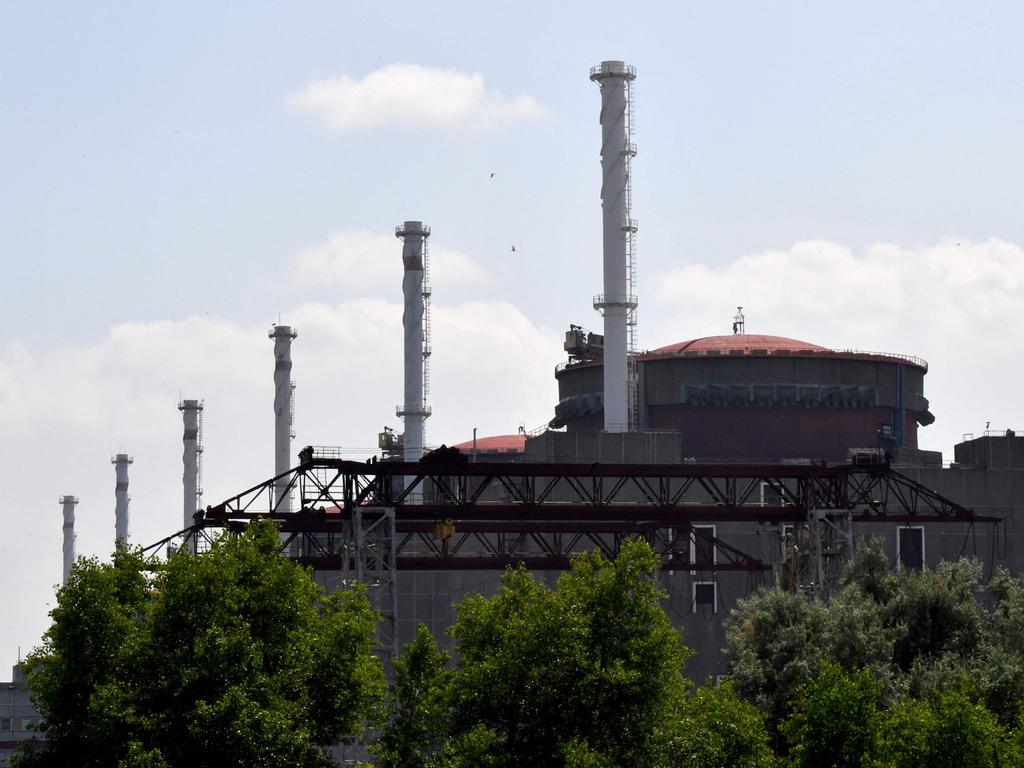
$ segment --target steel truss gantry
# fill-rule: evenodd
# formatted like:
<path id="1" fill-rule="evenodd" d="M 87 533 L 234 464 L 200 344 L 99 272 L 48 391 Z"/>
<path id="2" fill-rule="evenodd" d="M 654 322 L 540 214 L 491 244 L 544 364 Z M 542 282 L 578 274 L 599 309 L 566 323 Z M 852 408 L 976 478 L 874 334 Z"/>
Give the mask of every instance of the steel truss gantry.
<path id="1" fill-rule="evenodd" d="M 288 552 L 297 560 L 321 569 L 381 573 L 395 569 L 446 570 L 502 568 L 520 562 L 537 569 L 564 569 L 573 554 L 596 548 L 612 556 L 626 537 L 642 536 L 660 551 L 666 569 L 707 566 L 709 570 L 769 570 L 771 566 L 712 536 L 697 551 L 715 553 L 713 563 L 691 563 L 689 542 L 706 534 L 690 526 L 694 522 L 739 522 L 804 525 L 816 530 L 848 531 L 853 522 L 995 522 L 999 519 L 980 516 L 892 469 L 887 463 L 853 464 L 630 464 L 468 463 L 457 455 L 442 461 L 429 456 L 419 463 L 359 462 L 316 455 L 306 448 L 298 466 L 199 513 L 185 536 L 203 538 L 209 528 L 241 528 L 254 519 L 272 517 L 287 535 Z M 280 512 L 272 491 L 276 482 L 296 495 L 300 509 L 290 513 Z M 368 530 L 394 529 L 367 540 Z"/>
<path id="2" fill-rule="evenodd" d="M 774 566 L 710 534 L 704 523 L 741 522 L 789 528 L 779 580 L 815 596 L 827 598 L 853 548 L 853 522 L 999 522 L 999 518 L 981 517 L 879 462 L 864 464 L 630 464 L 468 463 L 462 455 L 429 455 L 420 462 L 360 462 L 319 455 L 309 447 L 300 452 L 300 465 L 196 514 L 193 526 L 150 546 L 149 551 L 181 538 L 191 551 L 205 551 L 218 529 L 241 531 L 254 519 L 272 518 L 282 531 L 282 553 L 317 570 L 340 572 L 340 582 L 362 581 L 383 618 L 377 643 L 385 653 L 397 653 L 397 570 L 495 570 L 521 563 L 534 570 L 565 570 L 575 554 L 596 550 L 613 558 L 625 538 L 642 537 L 661 555 L 664 570 L 771 571 Z M 294 496 L 299 502 L 297 511 L 284 512 L 279 501 Z"/>

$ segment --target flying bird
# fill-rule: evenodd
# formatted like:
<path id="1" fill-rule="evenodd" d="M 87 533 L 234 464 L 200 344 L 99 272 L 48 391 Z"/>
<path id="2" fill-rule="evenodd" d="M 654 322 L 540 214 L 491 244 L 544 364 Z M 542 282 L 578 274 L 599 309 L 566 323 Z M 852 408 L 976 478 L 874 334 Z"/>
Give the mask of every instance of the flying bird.
<path id="1" fill-rule="evenodd" d="M 490 174 L 490 178 L 494 178 L 495 174 L 495 172 L 491 172 Z"/>
<path id="2" fill-rule="evenodd" d="M 516 246 L 513 243 L 511 246 L 511 252 L 517 252 Z"/>

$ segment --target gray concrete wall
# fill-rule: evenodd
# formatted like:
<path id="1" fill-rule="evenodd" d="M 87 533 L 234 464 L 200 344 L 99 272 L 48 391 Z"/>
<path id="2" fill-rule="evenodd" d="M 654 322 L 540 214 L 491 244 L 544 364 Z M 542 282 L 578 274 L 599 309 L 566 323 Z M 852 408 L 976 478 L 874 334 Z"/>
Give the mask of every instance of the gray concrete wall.
<path id="1" fill-rule="evenodd" d="M 988 524 L 932 523 L 924 526 L 924 555 L 928 567 L 965 555 L 982 559 L 986 578 L 1000 565 L 1015 573 L 1024 572 L 1024 523 L 1018 520 L 1020 503 L 1024 498 L 1024 469 L 942 468 L 930 452 L 905 452 L 897 471 L 978 513 L 1003 518 L 1006 522 L 997 529 Z M 751 573 L 677 570 L 661 575 L 667 594 L 665 607 L 674 624 L 682 630 L 685 642 L 696 654 L 688 666 L 688 676 L 697 681 L 728 673 L 722 650 L 725 644 L 723 621 L 739 600 L 763 585 L 775 585 L 773 572 Z M 406 643 L 413 635 L 417 624 L 424 621 L 441 640 L 455 616 L 451 605 L 469 594 L 495 594 L 500 574 L 485 572 L 401 574 L 399 596 L 400 636 Z M 547 434 L 527 441 L 526 461 L 584 462 L 597 460 L 627 463 L 652 462 L 651 455 L 663 456 L 660 440 L 669 446 L 674 436 L 667 432 L 646 443 L 639 435 L 584 433 Z M 779 563 L 782 557 L 781 527 L 705 521 L 716 526 L 716 537 L 767 563 Z M 901 525 L 893 523 L 855 524 L 855 540 L 881 539 L 893 567 L 897 567 L 897 539 Z M 694 604 L 694 583 L 715 583 L 716 607 L 712 610 Z M 553 584 L 557 574 L 544 574 L 544 579 Z M 915 457 L 930 466 L 912 466 Z M 993 443 L 993 456 L 1001 456 L 999 446 Z"/>
<path id="2" fill-rule="evenodd" d="M 19 742 L 39 736 L 32 728 L 42 722 L 39 714 L 31 702 L 25 679 L 20 667 L 16 665 L 13 670 L 12 679 L 7 682 L 0 682 L 0 766 L 7 766 Z"/>
<path id="3" fill-rule="evenodd" d="M 954 448 L 955 463 L 965 467 L 1001 469 L 1024 469 L 1024 436 L 1019 437 L 1012 433 L 1008 434 L 989 434 L 962 442 Z"/>
<path id="4" fill-rule="evenodd" d="M 636 432 L 622 433 L 580 430 L 568 432 L 545 432 L 538 436 L 528 438 L 522 459 L 527 462 L 560 463 L 588 463 L 598 461 L 605 463 L 649 464 L 658 463 L 676 464 L 681 462 L 680 441 L 679 434 L 673 431 L 657 432 Z"/>

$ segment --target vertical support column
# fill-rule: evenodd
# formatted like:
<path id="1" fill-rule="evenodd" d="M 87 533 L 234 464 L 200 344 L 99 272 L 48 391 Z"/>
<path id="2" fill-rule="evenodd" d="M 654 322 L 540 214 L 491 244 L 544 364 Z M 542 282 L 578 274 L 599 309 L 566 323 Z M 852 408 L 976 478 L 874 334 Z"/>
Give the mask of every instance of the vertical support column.
<path id="1" fill-rule="evenodd" d="M 202 447 L 200 429 L 203 404 L 200 400 L 187 399 L 179 402 L 178 407 L 183 417 L 183 513 L 182 526 L 183 530 L 191 527 L 195 521 L 195 514 L 201 507 L 200 467 Z M 186 541 L 189 551 L 195 552 L 196 541 L 194 537 Z"/>
<path id="2" fill-rule="evenodd" d="M 75 523 L 75 508 L 79 500 L 76 496 L 65 495 L 58 500 L 62 506 L 63 518 L 63 575 L 62 584 L 67 584 L 76 555 L 76 537 L 74 529 Z"/>
<path id="3" fill-rule="evenodd" d="M 426 243 L 431 228 L 418 221 L 407 221 L 396 228 L 395 236 L 403 240 L 403 292 L 404 304 L 403 319 L 404 341 L 404 403 L 396 408 L 396 414 L 404 420 L 403 457 L 405 462 L 416 462 L 423 456 L 425 419 L 432 413 L 426 402 L 427 359 L 430 354 L 428 339 L 428 328 L 425 322 L 430 289 L 426 279 Z M 422 499 L 422 490 L 416 489 L 406 500 L 415 503 Z"/>
<path id="4" fill-rule="evenodd" d="M 845 565 L 853 558 L 855 544 L 852 531 L 852 519 L 850 509 L 813 509 L 808 511 L 808 528 L 809 534 L 808 551 L 810 578 L 807 591 L 811 597 L 827 601 L 837 588 Z"/>
<path id="5" fill-rule="evenodd" d="M 635 400 L 630 393 L 628 326 L 636 306 L 636 300 L 632 293 L 627 254 L 637 224 L 630 216 L 630 159 L 635 151 L 630 139 L 629 88 L 636 76 L 635 69 L 621 61 L 605 61 L 590 71 L 590 79 L 600 85 L 602 105 L 600 115 L 601 129 L 603 264 L 604 293 L 595 297 L 593 306 L 604 314 L 603 402 L 605 432 L 629 431 L 633 420 L 630 406 Z"/>
<path id="6" fill-rule="evenodd" d="M 130 496 L 128 492 L 129 484 L 128 466 L 133 463 L 133 458 L 127 454 L 118 453 L 110 460 L 115 467 L 116 482 L 115 487 L 115 541 L 127 543 L 129 539 L 129 514 Z"/>
<path id="7" fill-rule="evenodd" d="M 275 367 L 274 372 L 275 395 L 274 402 L 274 456 L 275 476 L 285 474 L 291 467 L 291 457 L 293 385 L 291 379 L 292 362 L 290 353 L 292 340 L 297 337 L 297 332 L 289 326 L 275 325 L 268 333 L 269 338 L 274 340 Z M 274 509 L 279 512 L 291 513 L 291 496 L 287 478 L 282 478 L 275 482 L 274 501 Z"/>
<path id="8" fill-rule="evenodd" d="M 393 507 L 357 507 L 353 513 L 353 538 L 355 542 L 355 578 L 366 585 L 369 599 L 381 616 L 377 633 L 377 645 L 382 654 L 388 655 L 392 661 L 397 658 L 398 650 L 397 624 L 398 620 L 396 560 L 395 511 Z"/>

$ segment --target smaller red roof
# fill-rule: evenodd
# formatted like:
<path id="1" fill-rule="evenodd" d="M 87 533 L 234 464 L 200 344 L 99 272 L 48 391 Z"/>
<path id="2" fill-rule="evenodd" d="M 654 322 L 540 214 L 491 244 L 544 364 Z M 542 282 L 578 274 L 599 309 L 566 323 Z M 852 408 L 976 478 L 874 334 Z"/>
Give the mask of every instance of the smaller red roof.
<path id="1" fill-rule="evenodd" d="M 526 437 L 523 433 L 482 437 L 478 437 L 476 441 L 476 448 L 477 452 L 500 453 L 522 453 L 525 447 Z M 453 446 L 463 452 L 470 453 L 473 449 L 473 439 Z"/>
<path id="2" fill-rule="evenodd" d="M 725 356 L 733 351 L 746 353 L 752 350 L 766 350 L 768 354 L 810 350 L 824 352 L 829 351 L 827 348 L 804 341 L 776 336 L 756 334 L 732 334 L 734 335 L 710 336 L 671 344 L 651 351 L 650 354 L 660 355 L 665 354 L 704 353 L 717 351 Z"/>

